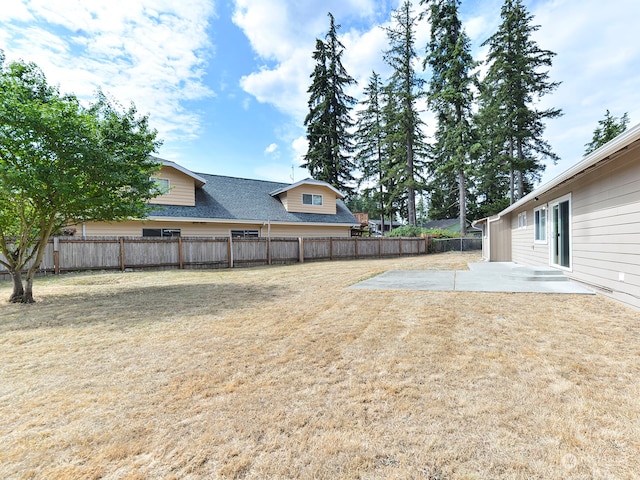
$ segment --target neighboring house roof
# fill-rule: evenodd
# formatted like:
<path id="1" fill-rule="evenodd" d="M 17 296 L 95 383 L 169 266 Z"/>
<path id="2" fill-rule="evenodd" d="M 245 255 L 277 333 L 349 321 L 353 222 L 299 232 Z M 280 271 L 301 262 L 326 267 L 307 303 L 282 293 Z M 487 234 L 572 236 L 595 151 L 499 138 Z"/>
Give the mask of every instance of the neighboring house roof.
<path id="1" fill-rule="evenodd" d="M 432 229 L 449 230 L 453 232 L 460 232 L 460 222 L 459 218 L 451 218 L 453 219 L 432 220 L 424 223 L 419 226 L 427 229 Z M 480 230 L 472 226 L 467 228 L 467 231 L 478 231 Z M 474 225 L 468 219 L 467 221 L 467 225 Z"/>
<path id="2" fill-rule="evenodd" d="M 163 166 L 168 166 L 175 169 L 188 176 L 194 179 L 197 187 L 202 187 L 207 181 L 199 175 L 194 173 L 178 164 L 174 162 L 167 160 L 161 159 L 157 159 L 162 162 Z"/>
<path id="3" fill-rule="evenodd" d="M 542 185 L 497 214 L 497 218 L 519 208 L 526 203 L 533 200 L 544 193 L 568 181 L 601 163 L 611 159 L 616 153 L 627 148 L 632 143 L 640 141 L 640 124 L 637 124 L 594 151 L 572 166 L 548 182 Z M 486 218 L 475 221 L 474 224 L 485 222 Z M 495 220 L 492 216 L 490 221 Z"/>
<path id="4" fill-rule="evenodd" d="M 458 218 L 451 219 L 434 220 L 425 222 L 419 226 L 429 229 L 448 229 L 452 227 L 457 226 L 459 231 L 459 223 L 460 223 Z"/>
<path id="5" fill-rule="evenodd" d="M 316 180 L 311 178 L 307 178 L 292 184 L 286 184 L 282 187 L 278 188 L 270 193 L 272 196 L 276 196 L 295 188 L 305 184 L 316 185 L 320 186 L 327 187 L 334 191 L 339 198 L 342 199 L 346 196 L 344 194 L 331 185 L 323 181 Z"/>
<path id="6" fill-rule="evenodd" d="M 196 189 L 196 197 L 195 206 L 158 205 L 149 215 L 151 219 L 162 219 L 166 217 L 194 219 L 194 221 L 215 220 L 231 220 L 269 222 L 340 224 L 357 225 L 358 221 L 340 199 L 336 200 L 337 207 L 336 214 L 321 214 L 288 212 L 278 198 L 272 195 L 276 191 L 283 192 L 293 187 L 288 184 L 266 181 L 205 174 L 196 174 L 205 182 L 201 188 Z M 326 183 L 314 181 L 314 185 L 321 185 L 336 190 Z M 293 185 L 299 186 L 303 181 Z"/>
<path id="7" fill-rule="evenodd" d="M 379 227 L 381 224 L 381 220 L 374 219 L 370 219 L 369 222 L 370 225 L 375 225 Z M 392 226 L 397 227 L 404 226 L 404 223 L 396 221 L 392 221 Z M 387 226 L 389 225 L 389 221 L 387 220 L 386 219 L 384 223 L 386 227 Z"/>

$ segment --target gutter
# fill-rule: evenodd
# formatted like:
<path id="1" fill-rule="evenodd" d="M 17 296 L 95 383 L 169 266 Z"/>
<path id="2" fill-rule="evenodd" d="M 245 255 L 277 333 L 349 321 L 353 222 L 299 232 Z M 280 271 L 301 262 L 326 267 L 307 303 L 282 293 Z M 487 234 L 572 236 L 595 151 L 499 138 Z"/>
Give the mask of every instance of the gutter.
<path id="1" fill-rule="evenodd" d="M 523 205 L 533 200 L 538 196 L 567 181 L 584 171 L 607 159 L 618 152 L 640 139 L 640 124 L 637 124 L 594 151 L 553 179 L 537 188 L 494 216 L 483 218 L 472 222 L 472 226 L 486 221 L 487 223 L 499 220 L 502 216 L 511 212 L 519 208 Z"/>
<path id="2" fill-rule="evenodd" d="M 636 141 L 640 140 L 640 123 L 627 130 L 585 157 L 582 160 L 575 164 L 553 179 L 537 188 L 502 211 L 497 215 L 500 217 L 518 208 L 536 197 L 576 176 L 580 173 L 615 154 Z"/>

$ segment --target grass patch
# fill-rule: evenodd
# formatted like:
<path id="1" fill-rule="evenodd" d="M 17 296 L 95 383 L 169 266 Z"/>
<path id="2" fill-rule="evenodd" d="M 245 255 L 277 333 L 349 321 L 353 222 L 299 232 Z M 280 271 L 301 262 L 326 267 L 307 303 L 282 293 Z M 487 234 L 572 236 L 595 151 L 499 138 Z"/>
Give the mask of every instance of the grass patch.
<path id="1" fill-rule="evenodd" d="M 386 270 L 429 269 L 465 269 L 468 261 L 479 261 L 477 254 L 452 253 L 409 258 L 318 263 L 217 271 L 170 271 L 59 276 L 36 279 L 36 305 L 8 305 L 9 282 L 0 285 L 0 478 L 327 478 L 525 479 L 530 478 L 633 478 L 640 469 L 640 324 L 637 313 L 601 296 L 344 290 L 346 286 Z"/>

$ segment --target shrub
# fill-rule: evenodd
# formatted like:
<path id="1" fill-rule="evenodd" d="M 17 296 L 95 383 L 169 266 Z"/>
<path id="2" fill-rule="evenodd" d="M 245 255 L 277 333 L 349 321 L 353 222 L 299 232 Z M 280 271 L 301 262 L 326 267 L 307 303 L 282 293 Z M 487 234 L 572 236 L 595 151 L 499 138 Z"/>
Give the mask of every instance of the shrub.
<path id="1" fill-rule="evenodd" d="M 394 237 L 410 237 L 431 236 L 437 238 L 455 238 L 460 236 L 458 232 L 452 232 L 448 230 L 440 229 L 429 229 L 408 225 L 404 225 L 391 231 L 387 236 Z"/>

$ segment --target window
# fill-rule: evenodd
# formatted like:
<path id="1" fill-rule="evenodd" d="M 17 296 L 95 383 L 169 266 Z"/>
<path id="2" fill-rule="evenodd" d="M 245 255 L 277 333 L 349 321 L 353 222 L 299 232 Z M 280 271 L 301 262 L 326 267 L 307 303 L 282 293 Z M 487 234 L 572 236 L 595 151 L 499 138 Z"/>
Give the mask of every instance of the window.
<path id="1" fill-rule="evenodd" d="M 231 230 L 231 237 L 234 238 L 258 238 L 259 234 L 258 230 Z"/>
<path id="2" fill-rule="evenodd" d="M 518 215 L 518 229 L 522 229 L 527 227 L 527 224 L 526 211 L 519 214 Z"/>
<path id="3" fill-rule="evenodd" d="M 302 203 L 305 205 L 323 206 L 323 199 L 322 195 L 310 194 L 302 194 Z"/>
<path id="4" fill-rule="evenodd" d="M 540 243 L 546 243 L 547 239 L 547 210 L 546 206 L 543 206 L 534 210 L 534 241 Z"/>
<path id="5" fill-rule="evenodd" d="M 170 183 L 169 179 L 160 178 L 152 177 L 151 180 L 156 184 L 152 188 L 153 192 L 159 195 L 166 194 L 170 191 Z"/>
<path id="6" fill-rule="evenodd" d="M 161 229 L 143 228 L 142 233 L 142 237 L 169 237 L 167 238 L 176 237 L 181 237 L 181 229 Z"/>

